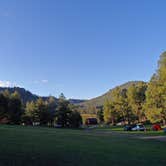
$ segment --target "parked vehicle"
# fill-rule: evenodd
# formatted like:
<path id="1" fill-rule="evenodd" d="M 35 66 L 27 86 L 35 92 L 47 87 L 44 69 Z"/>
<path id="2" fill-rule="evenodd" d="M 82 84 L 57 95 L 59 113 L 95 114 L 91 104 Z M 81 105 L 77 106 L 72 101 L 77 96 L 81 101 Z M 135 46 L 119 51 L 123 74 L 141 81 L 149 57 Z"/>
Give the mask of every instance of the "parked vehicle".
<path id="1" fill-rule="evenodd" d="M 131 125 L 128 125 L 124 126 L 124 131 L 131 131 L 132 127 Z"/>
<path id="2" fill-rule="evenodd" d="M 145 131 L 146 129 L 144 125 L 140 124 L 135 124 L 137 125 L 127 125 L 124 127 L 124 131 Z"/>
<path id="3" fill-rule="evenodd" d="M 158 124 L 156 124 L 152 126 L 152 130 L 154 131 L 158 131 L 162 130 L 161 126 Z"/>
<path id="4" fill-rule="evenodd" d="M 57 128 L 62 128 L 62 125 L 58 124 L 54 124 L 54 127 Z"/>
<path id="5" fill-rule="evenodd" d="M 164 128 L 164 133 L 166 133 L 166 128 Z"/>
<path id="6" fill-rule="evenodd" d="M 146 130 L 145 126 L 141 124 L 138 124 L 132 127 L 132 131 L 145 131 Z"/>

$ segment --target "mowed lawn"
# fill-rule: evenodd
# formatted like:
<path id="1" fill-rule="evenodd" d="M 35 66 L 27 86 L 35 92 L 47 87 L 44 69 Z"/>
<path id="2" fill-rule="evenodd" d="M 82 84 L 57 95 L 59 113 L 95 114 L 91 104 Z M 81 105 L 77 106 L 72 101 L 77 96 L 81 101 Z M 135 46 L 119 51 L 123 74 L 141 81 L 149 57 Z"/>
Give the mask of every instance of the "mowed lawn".
<path id="1" fill-rule="evenodd" d="M 166 142 L 162 142 L 153 140 L 143 140 L 139 139 L 116 134 L 107 133 L 88 130 L 81 130 L 59 129 L 50 128 L 34 127 L 12 126 L 0 125 L 0 165 L 5 166 L 11 165 L 24 166 L 45 165 L 50 166 L 116 166 L 131 166 L 138 166 L 142 165 L 151 166 L 155 166 L 166 165 Z"/>

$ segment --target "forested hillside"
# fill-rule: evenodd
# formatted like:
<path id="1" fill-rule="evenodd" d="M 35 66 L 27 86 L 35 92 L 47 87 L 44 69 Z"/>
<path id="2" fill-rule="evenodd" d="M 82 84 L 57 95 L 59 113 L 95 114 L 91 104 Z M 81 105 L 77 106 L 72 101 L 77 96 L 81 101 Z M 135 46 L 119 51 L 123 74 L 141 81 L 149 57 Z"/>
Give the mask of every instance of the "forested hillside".
<path id="1" fill-rule="evenodd" d="M 50 98 L 48 97 L 44 97 L 36 95 L 27 90 L 23 89 L 25 88 L 16 87 L 10 88 L 12 87 L 0 87 L 0 92 L 6 91 L 6 90 L 11 94 L 15 92 L 16 90 L 19 94 L 21 99 L 24 104 L 28 102 L 35 101 L 39 99 L 40 98 L 41 98 L 45 101 L 46 101 Z M 73 99 L 69 99 L 69 102 L 72 104 L 79 104 L 87 100 Z M 55 97 L 53 98 L 57 101 L 59 100 Z"/>
<path id="2" fill-rule="evenodd" d="M 31 93 L 31 92 L 24 89 L 25 88 L 15 87 L 12 88 L 8 87 L 0 87 L 0 92 L 6 91 L 6 90 L 11 94 L 15 92 L 16 90 L 18 92 L 23 103 L 34 101 L 35 101 L 40 98 L 39 97 L 39 96 L 36 95 Z"/>
<path id="3" fill-rule="evenodd" d="M 94 98 L 90 100 L 88 100 L 84 102 L 82 102 L 78 104 L 80 108 L 80 111 L 83 113 L 96 113 L 97 109 L 95 108 L 98 108 L 103 107 L 106 100 L 111 100 L 111 99 L 113 96 L 113 94 L 112 94 L 114 90 L 114 89 L 118 88 L 123 89 L 127 89 L 132 85 L 136 85 L 140 83 L 146 83 L 142 81 L 131 81 L 126 83 L 116 87 L 110 90 L 106 93 L 101 96 Z"/>
<path id="4" fill-rule="evenodd" d="M 121 86 L 118 86 L 102 96 L 88 101 L 83 103 L 79 105 L 81 113 L 93 113 L 98 115 L 98 119 L 100 119 L 100 122 L 106 122 L 104 123 L 115 125 L 120 122 L 126 124 L 141 122 L 161 123 L 166 124 L 166 67 L 166 51 L 160 57 L 158 64 L 158 68 L 156 72 L 152 76 L 151 80 L 147 83 L 139 81 L 137 82 L 130 82 Z"/>

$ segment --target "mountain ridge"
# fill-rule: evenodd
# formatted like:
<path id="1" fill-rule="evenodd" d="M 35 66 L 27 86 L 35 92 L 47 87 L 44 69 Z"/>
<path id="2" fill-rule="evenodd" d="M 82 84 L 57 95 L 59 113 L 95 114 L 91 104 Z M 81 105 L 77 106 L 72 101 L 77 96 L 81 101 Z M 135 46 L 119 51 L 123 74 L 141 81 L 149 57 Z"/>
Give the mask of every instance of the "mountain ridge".
<path id="1" fill-rule="evenodd" d="M 121 85 L 116 86 L 116 87 L 111 89 L 102 95 L 99 96 L 86 101 L 78 104 L 78 106 L 81 112 L 82 111 L 84 113 L 92 113 L 96 112 L 93 110 L 96 109 L 98 107 L 103 107 L 104 103 L 106 99 L 111 99 L 111 95 L 113 90 L 118 87 L 121 89 L 128 89 L 131 85 L 141 83 L 147 83 L 143 81 L 130 81 Z"/>
<path id="2" fill-rule="evenodd" d="M 35 101 L 40 98 L 41 98 L 45 101 L 49 99 L 50 96 L 41 96 L 34 94 L 33 93 L 29 91 L 24 88 L 18 87 L 0 87 L 0 93 L 6 90 L 10 91 L 8 92 L 10 93 L 14 93 L 16 90 L 20 95 L 21 99 L 24 105 L 25 104 L 27 103 L 25 102 L 30 102 Z M 87 100 L 75 99 L 69 99 L 68 101 L 72 104 L 78 104 L 85 101 Z M 54 98 L 57 102 L 58 100 L 59 99 L 53 96 L 50 97 L 54 97 Z"/>
<path id="3" fill-rule="evenodd" d="M 90 107 L 100 107 L 104 105 L 105 100 L 110 98 L 112 91 L 113 90 L 118 87 L 120 87 L 122 89 L 126 88 L 127 90 L 129 86 L 133 84 L 137 84 L 142 82 L 146 83 L 143 81 L 130 81 L 128 82 L 111 89 L 102 95 L 99 96 L 88 100 L 76 99 L 68 99 L 68 101 L 72 104 L 74 104 L 79 107 L 79 109 L 87 110 L 89 106 Z M 34 94 L 33 93 L 29 91 L 24 88 L 16 87 L 0 87 L 0 92 L 7 90 L 10 92 L 8 93 L 14 93 L 16 90 L 20 95 L 21 99 L 24 104 L 27 102 L 35 101 L 40 98 L 42 98 L 44 100 L 48 100 L 49 98 L 49 96 L 41 96 Z M 54 97 L 57 102 L 58 100 L 59 99 L 53 96 L 51 97 Z"/>

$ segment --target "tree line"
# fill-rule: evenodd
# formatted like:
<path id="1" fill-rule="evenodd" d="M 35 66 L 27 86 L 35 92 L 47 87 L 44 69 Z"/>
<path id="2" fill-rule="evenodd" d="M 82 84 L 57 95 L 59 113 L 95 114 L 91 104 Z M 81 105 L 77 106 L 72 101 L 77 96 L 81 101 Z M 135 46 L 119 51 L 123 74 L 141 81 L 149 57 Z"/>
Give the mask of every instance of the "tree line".
<path id="1" fill-rule="evenodd" d="M 21 100 L 19 93 L 16 90 L 13 94 L 8 92 L 10 91 L 6 90 L 4 92 L 0 93 L 0 123 L 7 124 L 14 124 L 35 125 L 50 126 L 69 127 L 75 128 L 79 127 L 82 123 L 82 119 L 80 114 L 77 110 L 77 109 L 74 105 L 70 104 L 63 94 L 61 94 L 57 102 L 54 97 L 49 97 L 49 99 L 48 100 L 44 100 L 40 97 L 37 101 L 27 102 L 25 106 Z"/>
<path id="2" fill-rule="evenodd" d="M 156 72 L 152 77 L 149 83 L 139 82 L 141 83 L 136 84 L 132 84 L 129 88 L 125 89 L 120 89 L 122 88 L 118 87 L 114 89 L 110 100 L 106 100 L 104 105 L 103 112 L 99 109 L 99 118 L 107 123 L 112 123 L 113 125 L 119 122 L 125 122 L 129 124 L 131 123 L 148 121 L 152 123 L 156 123 L 161 122 L 166 125 L 166 52 L 164 52 L 160 57 L 160 59 L 158 63 L 158 68 Z"/>
<path id="3" fill-rule="evenodd" d="M 124 122 L 128 124 L 138 122 L 147 122 L 156 123 L 161 122 L 166 125 L 166 51 L 160 56 L 160 60 L 158 62 L 158 68 L 156 72 L 148 83 L 142 82 L 136 83 L 131 85 L 127 88 L 118 87 L 113 90 L 111 94 L 111 98 L 107 99 L 102 107 L 94 108 L 98 110 L 97 114 L 98 118 L 101 123 L 113 124 L 113 125 L 119 122 Z M 16 124 L 39 125 L 46 125 L 51 126 L 58 125 L 62 127 L 79 127 L 82 123 L 82 119 L 77 107 L 72 104 L 67 100 L 62 93 L 57 101 L 56 101 L 54 97 L 49 97 L 48 101 L 41 98 L 35 101 L 25 103 L 24 105 L 18 92 L 11 93 L 7 90 L 0 94 L 0 123 L 9 124 Z"/>

